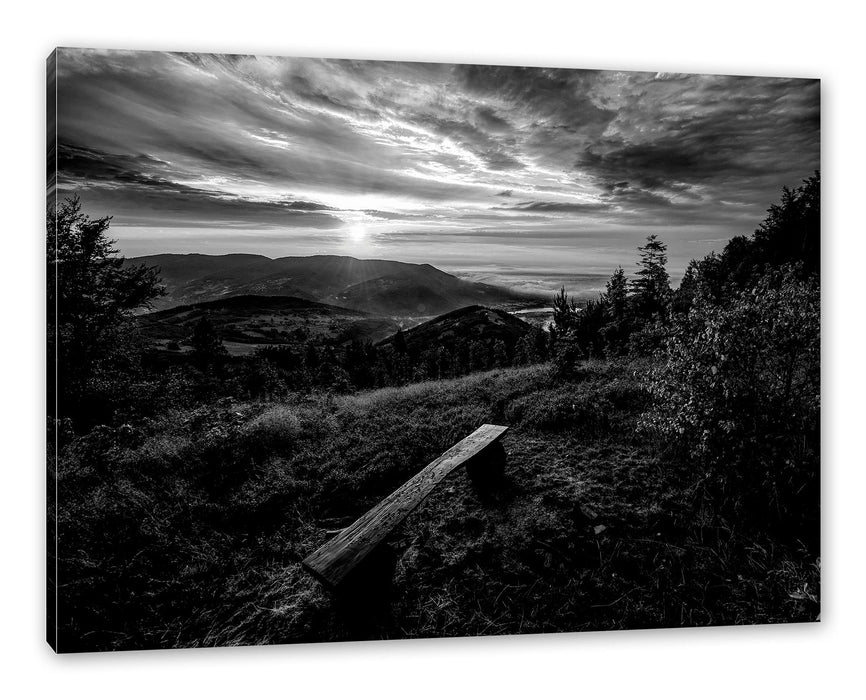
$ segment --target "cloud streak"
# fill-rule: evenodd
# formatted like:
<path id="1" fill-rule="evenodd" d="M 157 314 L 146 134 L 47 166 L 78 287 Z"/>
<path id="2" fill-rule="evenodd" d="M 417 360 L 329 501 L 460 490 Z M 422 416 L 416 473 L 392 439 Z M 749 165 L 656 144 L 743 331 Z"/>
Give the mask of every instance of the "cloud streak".
<path id="1" fill-rule="evenodd" d="M 58 188 L 61 193 L 77 191 L 93 214 L 114 214 L 113 230 L 126 253 L 159 252 L 164 245 L 207 252 L 215 231 L 226 230 L 220 245 L 273 254 L 323 251 L 452 261 L 462 245 L 477 258 L 479 241 L 498 239 L 490 252 L 509 249 L 529 256 L 539 240 L 538 260 L 575 260 L 603 234 L 627 256 L 650 229 L 663 232 L 675 267 L 713 248 L 728 236 L 751 232 L 783 185 L 795 184 L 820 166 L 820 86 L 809 80 L 481 66 L 62 49 L 58 54 Z M 443 237 L 459 248 L 442 253 Z M 230 230 L 246 231 L 232 240 Z"/>

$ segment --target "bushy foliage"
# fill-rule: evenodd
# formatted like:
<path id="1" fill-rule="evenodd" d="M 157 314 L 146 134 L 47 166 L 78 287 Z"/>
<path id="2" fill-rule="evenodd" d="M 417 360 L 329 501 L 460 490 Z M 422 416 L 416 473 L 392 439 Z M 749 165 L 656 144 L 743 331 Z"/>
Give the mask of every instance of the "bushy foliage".
<path id="1" fill-rule="evenodd" d="M 689 480 L 634 425 L 647 400 L 639 381 L 649 363 L 586 361 L 579 381 L 561 381 L 543 367 L 515 368 L 342 396 L 317 393 L 278 403 L 221 400 L 164 415 L 139 427 L 101 427 L 75 439 L 62 451 L 56 474 L 63 498 L 57 511 L 64 552 L 57 564 L 61 586 L 59 628 L 62 651 L 279 643 L 354 639 L 518 633 L 812 620 L 817 613 L 817 567 L 814 555 L 739 531 L 713 540 L 713 529 L 687 503 Z M 301 569 L 301 559 L 386 496 L 429 461 L 485 421 L 510 425 L 506 483 L 488 501 L 459 472 L 440 485 L 394 533 L 390 543 L 399 558 L 383 612 L 355 625 L 344 606 Z M 350 613 L 371 614 L 367 599 Z"/>
<path id="2" fill-rule="evenodd" d="M 754 245 L 758 261 L 765 265 L 775 267 L 791 263 L 800 263 L 802 276 L 820 276 L 820 173 L 816 173 L 794 189 L 784 187 L 780 203 L 771 205 L 766 217 L 754 234 Z"/>
<path id="3" fill-rule="evenodd" d="M 580 361 L 586 357 L 580 345 L 574 332 L 567 332 L 559 335 L 557 339 L 552 357 L 552 364 L 555 375 L 562 377 L 574 376 L 578 371 Z"/>
<path id="4" fill-rule="evenodd" d="M 119 256 L 107 234 L 111 217 L 93 219 L 82 212 L 80 199 L 75 195 L 47 212 L 48 411 L 56 418 L 70 418 L 79 427 L 87 427 L 97 422 L 111 419 L 114 413 L 126 400 L 132 382 L 140 377 L 140 346 L 131 323 L 132 311 L 146 307 L 163 292 L 156 269 L 143 266 L 130 266 Z"/>
<path id="5" fill-rule="evenodd" d="M 731 239 L 720 254 L 713 253 L 700 260 L 693 260 L 688 267 L 679 290 L 675 293 L 674 302 L 675 311 L 686 312 L 697 292 L 718 303 L 731 298 L 743 290 L 753 287 L 762 275 L 772 270 L 790 265 L 799 279 L 820 278 L 820 175 L 816 173 L 794 189 L 784 187 L 779 204 L 771 205 L 766 216 L 751 237 L 737 236 Z"/>
<path id="6" fill-rule="evenodd" d="M 647 382 L 654 401 L 642 424 L 666 441 L 680 445 L 698 464 L 707 467 L 707 485 L 715 497 L 736 509 L 746 509 L 755 517 L 790 515 L 800 503 L 814 503 L 817 485 L 820 386 L 820 301 L 817 283 L 801 280 L 792 268 L 766 274 L 751 288 L 740 293 L 729 304 L 715 304 L 699 296 L 685 321 L 672 330 L 663 361 L 652 368 Z"/>
<path id="7" fill-rule="evenodd" d="M 190 342 L 192 347 L 192 360 L 198 367 L 206 367 L 224 363 L 229 354 L 209 318 L 205 315 L 195 325 Z"/>

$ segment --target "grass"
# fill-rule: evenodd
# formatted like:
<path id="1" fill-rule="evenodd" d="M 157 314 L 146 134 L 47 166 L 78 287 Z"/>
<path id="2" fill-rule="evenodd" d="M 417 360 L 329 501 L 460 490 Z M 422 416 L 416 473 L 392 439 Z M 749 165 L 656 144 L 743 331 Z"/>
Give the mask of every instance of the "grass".
<path id="1" fill-rule="evenodd" d="M 59 501 L 60 651 L 256 644 L 357 639 L 527 633 L 814 620 L 818 613 L 818 554 L 794 542 L 779 542 L 735 527 L 695 503 L 692 472 L 635 429 L 647 399 L 640 387 L 641 366 L 595 363 L 567 382 L 553 378 L 547 366 L 492 371 L 450 381 L 423 383 L 343 397 L 312 395 L 277 404 L 224 401 L 190 411 L 180 411 L 140 426 L 98 430 L 66 447 L 57 472 Z M 360 602 L 334 598 L 300 568 L 302 558 L 483 422 L 508 423 L 506 483 L 493 494 L 482 498 L 459 470 L 438 488 L 389 538 L 395 574 L 380 595 Z"/>

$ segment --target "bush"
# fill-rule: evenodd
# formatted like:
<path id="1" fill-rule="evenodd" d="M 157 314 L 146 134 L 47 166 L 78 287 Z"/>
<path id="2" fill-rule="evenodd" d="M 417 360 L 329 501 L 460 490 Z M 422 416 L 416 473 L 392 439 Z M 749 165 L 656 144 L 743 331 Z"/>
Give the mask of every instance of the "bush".
<path id="1" fill-rule="evenodd" d="M 563 378 L 573 378 L 579 373 L 578 369 L 581 359 L 585 356 L 574 333 L 569 332 L 560 336 L 557 340 L 552 352 L 552 364 L 554 375 Z"/>
<path id="2" fill-rule="evenodd" d="M 247 424 L 244 431 L 247 436 L 254 441 L 263 443 L 267 448 L 283 448 L 292 444 L 302 432 L 302 425 L 296 411 L 284 405 L 276 405 L 267 409 Z"/>
<path id="3" fill-rule="evenodd" d="M 646 382 L 654 403 L 642 419 L 641 425 L 682 448 L 708 470 L 706 484 L 719 502 L 755 517 L 803 515 L 817 503 L 819 443 L 820 357 L 820 302 L 817 284 L 799 281 L 793 269 L 764 275 L 755 287 L 738 295 L 729 304 L 717 306 L 698 299 L 685 321 L 675 327 L 666 345 L 666 361 L 652 369 Z"/>

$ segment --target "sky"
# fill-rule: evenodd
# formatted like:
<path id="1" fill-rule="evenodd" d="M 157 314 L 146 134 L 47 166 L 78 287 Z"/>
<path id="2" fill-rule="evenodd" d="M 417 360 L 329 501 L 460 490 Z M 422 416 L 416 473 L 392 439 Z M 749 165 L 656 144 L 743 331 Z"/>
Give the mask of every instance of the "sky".
<path id="1" fill-rule="evenodd" d="M 531 290 L 553 289 L 567 279 L 607 277 L 618 264 L 633 273 L 639 245 L 654 232 L 668 245 L 669 270 L 675 280 L 689 260 L 723 248 L 730 236 L 752 233 L 785 186 L 795 186 L 820 167 L 820 82 L 804 79 L 247 56 L 59 49 L 57 56 L 57 191 L 62 197 L 77 192 L 88 214 L 113 216 L 110 232 L 122 254 L 132 256 L 166 252 L 258 253 L 272 257 L 325 253 L 429 263 L 464 276 Z"/>

